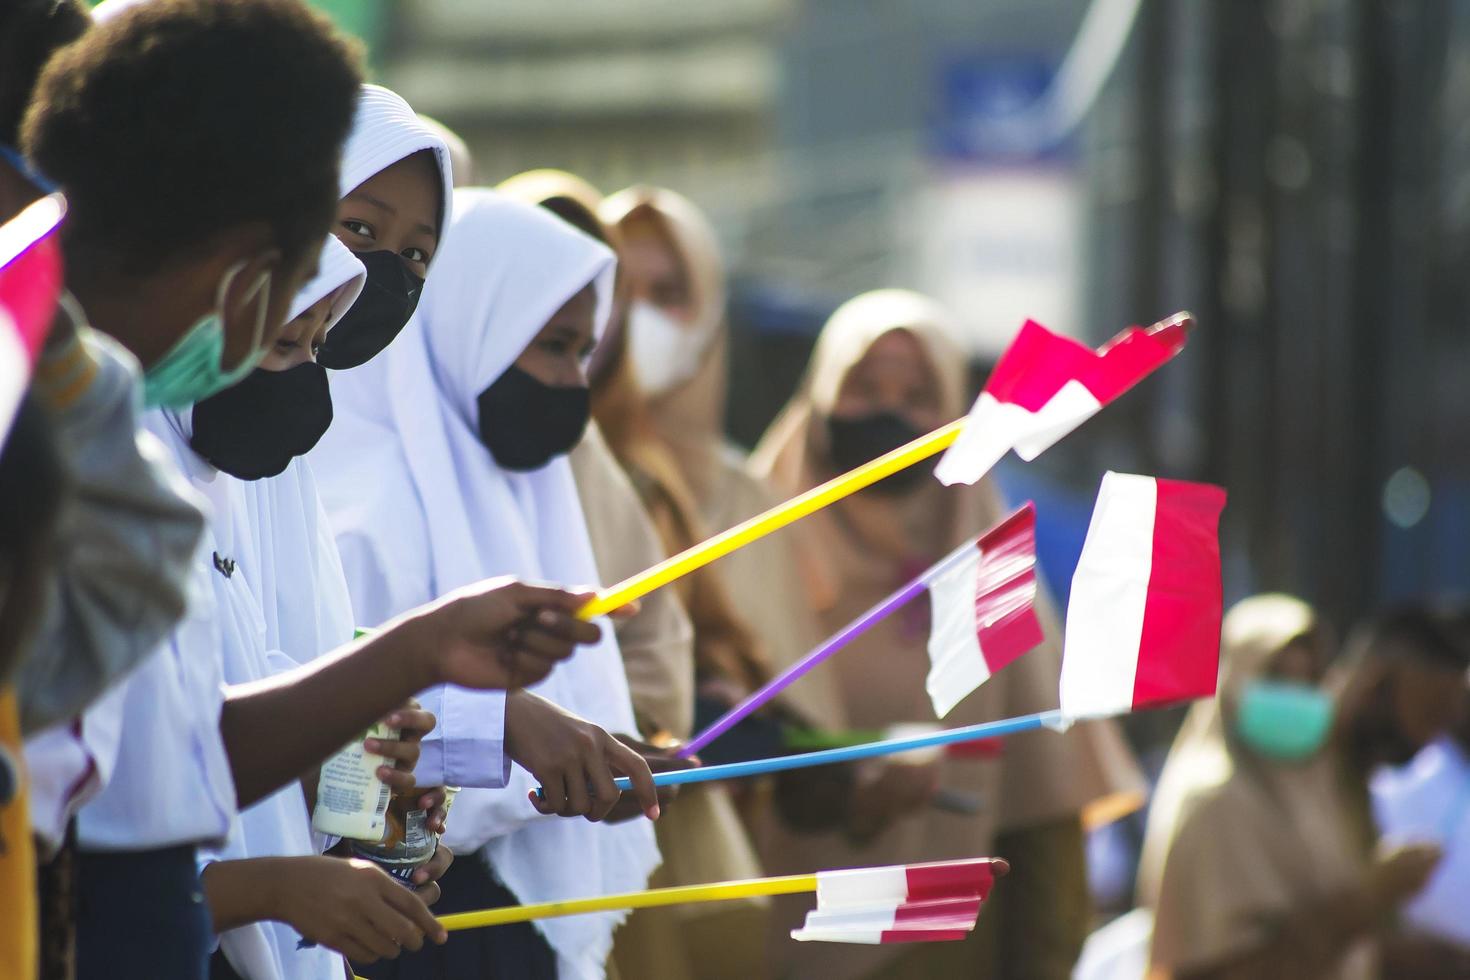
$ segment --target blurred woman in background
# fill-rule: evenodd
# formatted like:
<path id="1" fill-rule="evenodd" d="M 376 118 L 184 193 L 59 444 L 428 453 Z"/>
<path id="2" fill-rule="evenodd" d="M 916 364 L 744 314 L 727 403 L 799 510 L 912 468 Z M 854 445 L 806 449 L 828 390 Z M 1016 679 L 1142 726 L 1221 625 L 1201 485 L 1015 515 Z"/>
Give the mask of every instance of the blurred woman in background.
<path id="1" fill-rule="evenodd" d="M 643 476 L 645 500 L 654 499 L 655 521 L 663 521 L 666 542 L 677 549 L 768 509 L 778 501 L 762 483 L 745 472 L 744 454 L 723 434 L 728 370 L 724 272 L 714 232 L 706 218 L 687 198 L 665 189 L 634 186 L 603 200 L 597 214 L 617 233 L 621 260 L 627 274 L 629 299 L 624 336 L 608 346 L 602 363 L 594 363 L 594 409 L 616 453 Z M 742 548 L 718 563 L 718 574 L 729 594 L 735 618 L 721 612 L 714 586 L 698 583 L 688 601 L 708 606 L 704 613 L 690 611 L 705 622 L 706 656 L 721 656 L 736 676 L 749 675 L 748 641 L 740 635 L 739 620 L 750 627 L 767 657 L 787 663 L 807 652 L 820 638 L 797 571 L 800 558 L 795 529 Z"/>
<path id="2" fill-rule="evenodd" d="M 1114 728 L 1089 722 L 1062 736 L 1047 732 L 1009 737 L 995 758 L 935 758 L 917 764 L 895 758 L 859 766 L 847 798 L 823 830 L 772 823 L 764 854 L 770 874 L 800 873 L 823 868 L 916 862 L 995 853 L 1012 860 L 1013 872 L 987 905 L 976 937 L 957 943 L 818 948 L 784 939 L 809 903 L 778 901 L 775 950 L 788 976 L 830 978 L 967 976 L 1068 978 L 1089 923 L 1083 842 L 1083 814 L 1090 804 L 1113 807 L 1113 817 L 1141 803 L 1141 778 Z M 882 454 L 965 413 L 965 358 L 953 341 L 948 315 L 930 300 L 908 291 L 884 290 L 858 296 L 835 312 L 821 333 L 801 388 L 759 445 L 751 464 L 782 495 L 794 495 Z M 808 595 L 833 597 L 820 611 L 828 632 L 842 626 L 965 540 L 993 526 L 1004 513 L 991 483 L 945 489 L 918 465 L 807 519 L 815 547 Z M 792 690 L 811 714 L 828 729 L 873 729 L 935 719 L 924 684 L 928 666 L 926 605 L 916 604 L 878 624 Z M 944 720 L 962 726 L 1056 706 L 1060 633 L 1043 597 L 1046 641 L 974 693 Z"/>
<path id="3" fill-rule="evenodd" d="M 1191 978 L 1369 978 L 1381 976 L 1465 976 L 1461 962 L 1442 974 L 1437 952 L 1418 943 L 1387 942 L 1398 906 L 1421 889 L 1438 861 L 1438 849 L 1421 843 L 1380 851 L 1368 804 L 1367 775 L 1380 764 L 1404 761 L 1450 722 L 1463 683 L 1464 659 L 1428 617 L 1409 612 L 1383 617 L 1361 630 L 1335 678 L 1341 683 L 1322 685 L 1333 650 L 1329 634 L 1308 605 L 1288 595 L 1261 595 L 1238 603 L 1224 619 L 1219 697 L 1193 706 L 1166 763 L 1150 817 L 1139 881 L 1140 903 L 1155 910 L 1149 976 Z"/>

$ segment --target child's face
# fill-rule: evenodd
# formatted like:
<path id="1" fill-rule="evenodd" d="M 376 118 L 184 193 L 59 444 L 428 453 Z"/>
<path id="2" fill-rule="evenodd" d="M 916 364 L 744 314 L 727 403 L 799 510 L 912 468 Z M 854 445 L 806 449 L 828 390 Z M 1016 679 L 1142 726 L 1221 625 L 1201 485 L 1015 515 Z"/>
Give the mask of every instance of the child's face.
<path id="1" fill-rule="evenodd" d="M 351 191 L 340 201 L 334 232 L 342 243 L 355 252 L 389 251 L 398 255 L 410 272 L 423 279 L 439 242 L 438 214 L 440 203 L 440 178 L 431 154 L 426 151 L 414 154 L 382 170 Z"/>
<path id="2" fill-rule="evenodd" d="M 596 309 L 596 295 L 594 287 L 589 284 L 565 303 L 551 318 L 515 361 L 515 365 L 546 385 L 554 387 L 586 387 L 588 382 L 584 366 L 594 344 L 594 324 Z"/>
<path id="3" fill-rule="evenodd" d="M 334 302 L 341 288 L 318 301 L 300 315 L 288 322 L 275 344 L 260 364 L 260 368 L 271 371 L 283 371 L 316 359 L 316 355 L 326 335 L 328 319 Z"/>

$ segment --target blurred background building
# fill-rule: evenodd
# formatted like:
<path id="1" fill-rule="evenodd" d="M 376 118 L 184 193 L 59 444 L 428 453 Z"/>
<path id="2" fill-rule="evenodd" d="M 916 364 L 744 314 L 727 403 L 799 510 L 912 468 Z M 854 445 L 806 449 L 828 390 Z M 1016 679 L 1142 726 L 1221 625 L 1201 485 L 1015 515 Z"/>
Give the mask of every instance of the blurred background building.
<path id="1" fill-rule="evenodd" d="M 731 431 L 751 443 L 796 383 L 814 332 L 842 298 L 883 284 L 920 287 L 952 305 L 971 342 L 978 377 L 1024 315 L 1092 342 L 1187 307 L 1203 325 L 1182 359 L 1031 467 L 1010 467 L 1004 477 L 1014 493 L 1052 493 L 1082 519 L 1104 468 L 1213 480 L 1229 487 L 1227 591 L 1285 587 L 1314 599 L 1341 623 L 1394 596 L 1470 590 L 1470 274 L 1470 8 L 1415 0 L 761 0 L 560 0 L 337 0 L 321 4 L 371 44 L 376 76 L 468 140 L 483 184 L 541 165 L 568 168 L 607 190 L 642 181 L 684 191 L 716 218 L 734 277 Z"/>

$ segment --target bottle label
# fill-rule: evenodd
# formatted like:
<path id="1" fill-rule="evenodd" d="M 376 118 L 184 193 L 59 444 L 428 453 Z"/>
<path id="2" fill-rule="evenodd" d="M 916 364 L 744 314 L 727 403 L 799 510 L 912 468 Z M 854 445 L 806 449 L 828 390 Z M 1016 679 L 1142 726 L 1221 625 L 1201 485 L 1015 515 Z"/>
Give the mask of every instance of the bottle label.
<path id="1" fill-rule="evenodd" d="M 386 815 L 391 793 L 388 787 L 377 778 L 375 770 L 386 762 L 383 756 L 365 751 L 362 742 L 367 737 L 396 739 L 399 733 L 380 725 L 376 725 L 324 763 L 321 769 L 313 826 L 320 832 L 337 836 L 366 840 L 381 840 L 388 826 Z"/>

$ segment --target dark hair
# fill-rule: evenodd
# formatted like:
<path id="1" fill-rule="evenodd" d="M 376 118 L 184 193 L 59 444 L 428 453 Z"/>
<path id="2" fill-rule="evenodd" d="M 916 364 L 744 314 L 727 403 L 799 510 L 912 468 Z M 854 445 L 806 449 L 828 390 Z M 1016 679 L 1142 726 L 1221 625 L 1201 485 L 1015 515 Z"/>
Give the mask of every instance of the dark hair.
<path id="1" fill-rule="evenodd" d="M 590 237 L 605 245 L 610 245 L 606 227 L 598 217 L 582 203 L 570 197 L 561 195 L 553 195 L 539 202 L 540 206 L 556 215 L 564 221 Z"/>
<path id="2" fill-rule="evenodd" d="M 223 229 L 257 220 L 268 223 L 287 259 L 295 259 L 329 231 L 337 200 L 339 156 L 352 120 L 361 80 L 360 55 L 329 23 L 298 0 L 149 0 L 119 13 L 55 55 L 43 71 L 23 126 L 23 147 L 39 170 L 68 193 L 68 245 L 86 259 L 125 274 L 141 274 L 210 242 Z"/>
<path id="3" fill-rule="evenodd" d="M 21 123 L 40 72 L 52 54 L 60 47 L 80 37 L 91 24 L 90 16 L 78 0 L 7 0 L 0 8 L 0 142 L 10 147 L 17 147 Z"/>
<path id="4" fill-rule="evenodd" d="M 1359 648 L 1364 655 L 1392 660 L 1409 661 L 1445 670 L 1464 671 L 1470 667 L 1470 648 L 1460 641 L 1444 616 L 1424 606 L 1414 604 L 1396 607 L 1376 616 L 1358 627 L 1352 646 Z"/>

